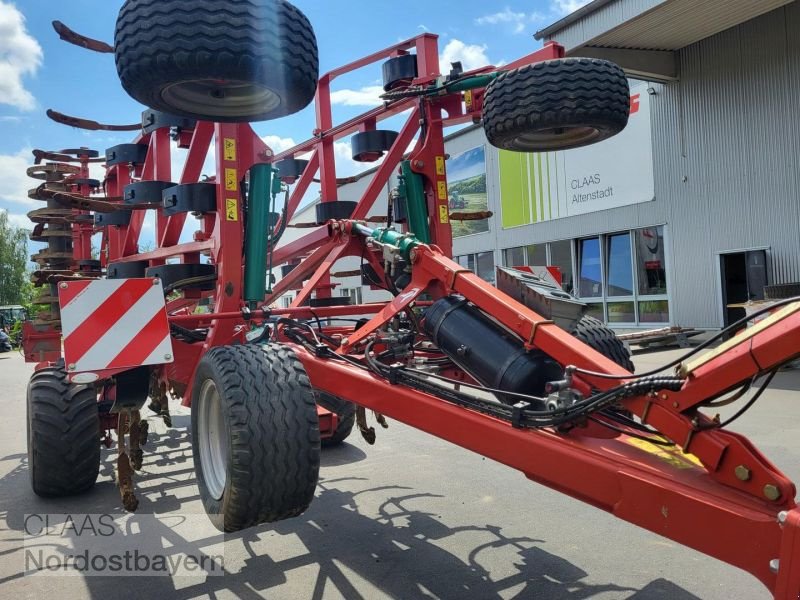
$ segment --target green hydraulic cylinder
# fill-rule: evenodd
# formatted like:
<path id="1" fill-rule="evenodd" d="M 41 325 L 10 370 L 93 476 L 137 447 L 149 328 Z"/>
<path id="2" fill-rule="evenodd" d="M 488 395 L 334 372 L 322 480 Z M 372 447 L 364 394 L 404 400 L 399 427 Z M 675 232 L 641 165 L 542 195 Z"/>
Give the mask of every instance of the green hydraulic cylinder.
<path id="1" fill-rule="evenodd" d="M 266 292 L 268 233 L 270 226 L 270 208 L 273 185 L 272 178 L 276 171 L 270 164 L 255 164 L 250 171 L 250 182 L 247 209 L 247 216 L 245 244 L 244 300 L 253 305 L 264 300 Z"/>
<path id="2" fill-rule="evenodd" d="M 420 242 L 427 244 L 431 242 L 428 211 L 422 176 L 412 171 L 410 161 L 402 161 L 400 166 L 401 172 L 399 184 L 399 192 L 401 199 L 405 200 L 407 208 L 408 222 L 409 229 Z"/>

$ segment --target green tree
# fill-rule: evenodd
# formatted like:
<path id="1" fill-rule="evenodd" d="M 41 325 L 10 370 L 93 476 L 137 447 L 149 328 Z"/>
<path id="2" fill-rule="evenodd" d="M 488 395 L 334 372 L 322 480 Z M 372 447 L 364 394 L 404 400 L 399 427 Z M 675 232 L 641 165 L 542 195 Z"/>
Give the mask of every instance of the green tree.
<path id="1" fill-rule="evenodd" d="M 28 277 L 28 260 L 27 241 L 29 232 L 24 229 L 12 226 L 9 221 L 7 212 L 0 210 L 0 305 L 15 304 L 28 305 L 31 300 L 32 290 Z"/>

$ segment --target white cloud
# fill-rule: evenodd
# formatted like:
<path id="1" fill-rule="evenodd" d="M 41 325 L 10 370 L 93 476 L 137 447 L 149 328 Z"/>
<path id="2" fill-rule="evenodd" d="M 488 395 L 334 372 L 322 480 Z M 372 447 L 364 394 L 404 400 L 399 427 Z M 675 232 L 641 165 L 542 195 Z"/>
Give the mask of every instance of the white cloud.
<path id="1" fill-rule="evenodd" d="M 552 0 L 551 4 L 552 10 L 560 16 L 564 16 L 577 10 L 591 1 L 592 0 Z"/>
<path id="2" fill-rule="evenodd" d="M 338 90 L 331 93 L 331 103 L 335 105 L 352 106 L 362 106 L 373 107 L 381 105 L 383 101 L 381 100 L 380 95 L 384 93 L 382 86 L 378 85 L 362 87 L 358 90 L 349 90 L 351 89 Z"/>
<path id="3" fill-rule="evenodd" d="M 547 19 L 546 15 L 538 12 L 529 13 L 512 11 L 509 7 L 505 7 L 502 11 L 480 17 L 475 19 L 475 24 L 481 26 L 490 25 L 494 26 L 499 25 L 509 25 L 513 33 L 520 34 L 524 32 L 528 23 L 540 22 Z"/>
<path id="4" fill-rule="evenodd" d="M 297 145 L 297 144 L 293 138 L 284 138 L 274 135 L 261 136 L 261 140 L 276 154 L 278 154 Z"/>
<path id="5" fill-rule="evenodd" d="M 457 39 L 452 39 L 445 47 L 440 58 L 441 71 L 447 72 L 451 63 L 460 61 L 465 71 L 471 70 L 491 64 L 491 62 L 486 54 L 487 45 L 479 45 L 467 44 Z"/>
<path id="6" fill-rule="evenodd" d="M 0 103 L 7 104 L 23 110 L 33 110 L 36 106 L 36 101 L 34 97 L 24 86 L 22 79 L 24 75 L 34 75 L 43 61 L 43 51 L 37 40 L 28 33 L 25 26 L 25 18 L 14 5 L 0 0 Z"/>
<path id="7" fill-rule="evenodd" d="M 523 12 L 514 12 L 509 7 L 505 7 L 502 11 L 480 17 L 475 19 L 475 24 L 480 25 L 489 25 L 508 24 L 512 25 L 514 33 L 522 33 L 525 28 L 526 14 Z"/>
<path id="8" fill-rule="evenodd" d="M 0 155 L 0 200 L 21 205 L 32 205 L 38 202 L 28 198 L 27 193 L 29 189 L 37 187 L 40 182 L 29 178 L 26 173 L 27 168 L 33 164 L 33 158 L 30 148 L 25 148 L 15 154 L 7 155 Z"/>

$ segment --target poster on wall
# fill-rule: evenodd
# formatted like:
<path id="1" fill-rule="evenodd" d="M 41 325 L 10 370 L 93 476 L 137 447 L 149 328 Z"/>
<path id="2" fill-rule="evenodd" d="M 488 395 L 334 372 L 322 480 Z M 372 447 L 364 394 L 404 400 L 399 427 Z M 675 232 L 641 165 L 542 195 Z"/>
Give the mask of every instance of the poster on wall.
<path id="1" fill-rule="evenodd" d="M 650 98 L 643 86 L 632 89 L 630 122 L 621 133 L 600 143 L 572 150 L 546 153 L 517 153 L 500 150 L 499 156 L 502 226 L 508 228 L 605 210 L 653 200 L 655 196 L 650 115 Z"/>
<path id="2" fill-rule="evenodd" d="M 449 208 L 451 216 L 451 225 L 453 237 L 460 237 L 489 231 L 489 225 L 488 218 L 477 220 L 459 220 L 452 217 L 463 213 L 473 214 L 488 211 L 488 200 L 487 195 L 485 149 L 483 145 L 450 157 L 447 161 Z"/>

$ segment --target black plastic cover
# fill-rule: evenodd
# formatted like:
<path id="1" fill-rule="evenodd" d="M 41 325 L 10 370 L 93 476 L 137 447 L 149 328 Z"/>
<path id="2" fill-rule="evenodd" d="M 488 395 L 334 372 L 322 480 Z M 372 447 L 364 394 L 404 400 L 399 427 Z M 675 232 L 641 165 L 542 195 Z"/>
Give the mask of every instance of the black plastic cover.
<path id="1" fill-rule="evenodd" d="M 217 206 L 216 195 L 216 185 L 209 183 L 194 183 L 174 186 L 163 190 L 162 196 L 165 215 L 173 215 L 181 213 L 203 213 L 214 212 Z"/>
<path id="2" fill-rule="evenodd" d="M 142 112 L 142 130 L 144 135 L 165 127 L 175 127 L 181 130 L 191 130 L 195 129 L 197 121 L 187 117 L 183 117 L 151 109 L 148 109 Z"/>
<path id="3" fill-rule="evenodd" d="M 107 149 L 105 154 L 107 167 L 119 164 L 144 164 L 149 146 L 139 144 L 122 144 Z"/>
<path id="4" fill-rule="evenodd" d="M 373 162 L 377 160 L 387 151 L 392 147 L 398 136 L 398 132 L 387 130 L 373 130 L 354 134 L 351 139 L 351 148 L 353 160 L 360 162 Z"/>
<path id="5" fill-rule="evenodd" d="M 322 225 L 331 220 L 339 220 L 350 219 L 358 203 L 353 201 L 347 201 L 339 200 L 341 201 L 321 202 L 316 205 L 316 223 Z"/>
<path id="6" fill-rule="evenodd" d="M 118 210 L 108 213 L 94 213 L 94 223 L 96 227 L 115 226 L 120 226 L 129 225 L 131 220 L 132 211 L 128 210 Z"/>
<path id="7" fill-rule="evenodd" d="M 382 66 L 384 90 L 388 91 L 402 87 L 407 87 L 418 75 L 417 60 L 417 56 L 413 54 L 408 54 L 389 59 Z"/>
<path id="8" fill-rule="evenodd" d="M 149 263 L 148 261 L 135 261 L 131 262 L 110 263 L 107 267 L 107 279 L 143 278 Z"/>
<path id="9" fill-rule="evenodd" d="M 292 180 L 300 177 L 308 165 L 309 161 L 300 159 L 288 158 L 274 164 L 273 167 L 278 168 L 278 175 L 280 179 L 288 179 Z"/>
<path id="10" fill-rule="evenodd" d="M 172 182 L 160 181 L 142 181 L 129 184 L 124 188 L 123 197 L 124 202 L 129 205 L 147 205 L 158 204 L 162 202 L 163 194 L 164 190 L 175 186 L 176 184 Z"/>

